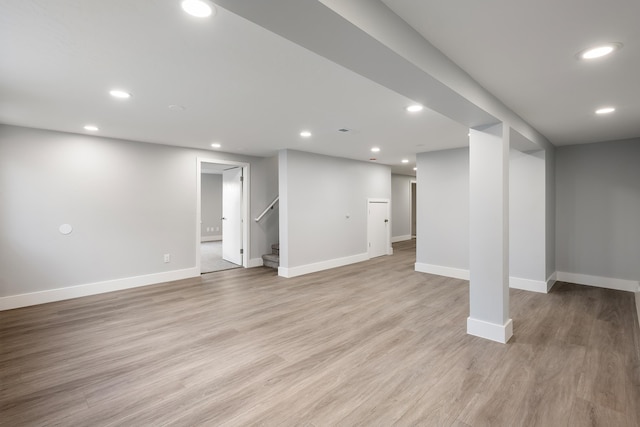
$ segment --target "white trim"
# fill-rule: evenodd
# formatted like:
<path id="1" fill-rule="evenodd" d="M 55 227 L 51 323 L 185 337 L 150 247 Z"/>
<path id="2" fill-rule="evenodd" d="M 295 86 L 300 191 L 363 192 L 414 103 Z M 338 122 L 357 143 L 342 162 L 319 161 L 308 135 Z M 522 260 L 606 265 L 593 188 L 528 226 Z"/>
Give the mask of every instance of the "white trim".
<path id="1" fill-rule="evenodd" d="M 339 258 L 329 260 L 300 266 L 285 268 L 287 267 L 278 267 L 278 275 L 284 277 L 289 278 L 320 271 L 339 267 L 364 261 L 369 260 L 368 252 L 360 254 Z"/>
<path id="2" fill-rule="evenodd" d="M 509 319 L 504 325 L 496 324 L 468 317 L 467 320 L 467 333 L 479 337 L 502 343 L 507 343 L 513 334 L 513 326 L 512 319 Z"/>
<path id="3" fill-rule="evenodd" d="M 416 217 L 417 215 L 417 179 L 415 179 L 410 181 L 409 186 L 409 197 L 410 201 L 409 212 L 410 221 L 409 223 L 410 233 L 413 232 L 413 224 L 414 220 L 413 215 L 413 207 L 414 201 L 416 204 Z M 416 186 L 416 201 L 413 200 L 413 195 L 412 188 L 414 183 Z M 411 238 L 415 238 L 417 235 L 410 234 L 410 239 Z M 417 221 L 416 223 L 416 234 L 417 232 Z M 416 173 L 417 176 L 417 170 Z M 416 165 L 417 167 L 417 162 Z"/>
<path id="4" fill-rule="evenodd" d="M 247 268 L 259 267 L 263 266 L 263 259 L 261 258 L 252 258 L 254 259 L 249 259 L 248 263 Z"/>
<path id="5" fill-rule="evenodd" d="M 157 284 L 200 276 L 200 272 L 199 268 L 192 267 L 186 269 L 163 272 L 86 284 L 54 289 L 9 296 L 0 298 L 0 311 L 35 305 L 93 295 L 133 288 Z"/>
<path id="6" fill-rule="evenodd" d="M 566 282 L 584 285 L 624 291 L 635 292 L 640 291 L 640 282 L 633 280 L 618 279 L 572 273 L 564 272 L 556 272 L 557 281 Z"/>
<path id="7" fill-rule="evenodd" d="M 420 272 L 437 275 L 449 277 L 466 280 L 469 280 L 470 277 L 469 270 L 455 268 L 443 266 L 433 265 L 422 263 L 415 262 L 415 271 Z"/>
<path id="8" fill-rule="evenodd" d="M 465 280 L 470 280 L 470 270 L 422 263 L 415 262 L 415 271 L 425 273 L 448 277 Z M 548 293 L 551 288 L 555 283 L 555 273 L 553 273 L 546 282 L 514 277 L 509 277 L 509 287 L 512 288 L 541 293 Z"/>
<path id="9" fill-rule="evenodd" d="M 409 235 L 401 235 L 403 236 L 399 236 L 391 237 L 391 243 L 395 243 L 397 242 L 411 240 L 413 236 Z"/>
<path id="10" fill-rule="evenodd" d="M 220 241 L 222 240 L 222 235 L 214 235 L 212 236 L 202 236 L 201 238 L 201 242 Z"/>
<path id="11" fill-rule="evenodd" d="M 541 293 L 547 293 L 548 289 L 547 282 L 543 281 L 534 280 L 515 277 L 509 277 L 509 287 L 511 288 L 529 291 Z"/>
<path id="12" fill-rule="evenodd" d="M 557 273 L 555 272 L 551 274 L 547 280 L 546 284 L 547 286 L 547 293 L 550 292 L 550 291 L 555 284 L 557 280 Z"/>
<path id="13" fill-rule="evenodd" d="M 202 163 L 208 163 L 229 165 L 242 167 L 243 171 L 243 176 L 242 213 L 243 241 L 242 246 L 244 253 L 242 259 L 242 267 L 248 267 L 250 251 L 249 243 L 250 241 L 250 229 L 249 224 L 250 200 L 249 196 L 250 188 L 250 163 L 243 162 L 197 157 L 196 162 L 196 231 L 195 246 L 196 250 L 195 255 L 196 268 L 200 271 L 201 267 L 201 254 L 200 247 L 202 230 L 201 229 L 202 218 L 201 217 L 201 183 Z"/>

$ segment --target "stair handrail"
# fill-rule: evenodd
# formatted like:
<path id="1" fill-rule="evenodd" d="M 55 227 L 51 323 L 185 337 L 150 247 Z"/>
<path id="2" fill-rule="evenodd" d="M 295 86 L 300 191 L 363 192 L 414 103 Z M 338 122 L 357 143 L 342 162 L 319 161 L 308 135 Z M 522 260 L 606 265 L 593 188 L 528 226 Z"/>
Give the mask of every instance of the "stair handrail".
<path id="1" fill-rule="evenodd" d="M 273 209 L 274 205 L 279 201 L 279 196 L 276 196 L 276 197 L 264 210 L 258 217 L 254 218 L 255 221 L 258 222 L 265 216 L 270 209 Z"/>

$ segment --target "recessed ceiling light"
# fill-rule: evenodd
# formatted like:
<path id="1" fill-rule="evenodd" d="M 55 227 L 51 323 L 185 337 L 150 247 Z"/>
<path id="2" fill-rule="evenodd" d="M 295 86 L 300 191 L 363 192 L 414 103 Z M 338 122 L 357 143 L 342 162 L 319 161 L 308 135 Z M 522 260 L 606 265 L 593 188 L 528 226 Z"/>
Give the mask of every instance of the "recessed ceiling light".
<path id="1" fill-rule="evenodd" d="M 595 111 L 596 114 L 607 114 L 611 113 L 615 111 L 615 108 L 613 107 L 603 107 L 605 108 L 601 108 Z"/>
<path id="2" fill-rule="evenodd" d="M 608 55 L 622 47 L 622 43 L 608 43 L 601 45 L 586 49 L 578 53 L 578 57 L 581 59 L 586 59 L 586 60 L 599 58 Z"/>
<path id="3" fill-rule="evenodd" d="M 378 147 L 373 147 L 372 149 L 371 147 L 371 152 L 380 152 L 380 148 Z"/>
<path id="4" fill-rule="evenodd" d="M 181 3 L 182 9 L 187 13 L 191 15 L 196 17 L 203 18 L 208 17 L 214 14 L 215 10 L 207 1 L 201 0 L 183 0 Z"/>
<path id="5" fill-rule="evenodd" d="M 212 142 L 211 147 L 216 148 L 221 148 L 221 144 L 219 143 L 213 143 Z"/>
<path id="6" fill-rule="evenodd" d="M 310 137 L 312 135 L 310 131 L 302 131 L 301 133 L 300 131 L 300 136 L 304 137 L 307 138 L 305 137 Z"/>
<path id="7" fill-rule="evenodd" d="M 110 95 L 116 98 L 125 99 L 127 99 L 131 97 L 131 94 L 125 91 L 121 90 L 112 90 L 108 93 L 110 93 Z"/>
<path id="8" fill-rule="evenodd" d="M 100 129 L 97 126 L 93 125 L 85 125 L 84 128 L 85 130 L 90 131 L 97 131 Z"/>
<path id="9" fill-rule="evenodd" d="M 402 159 L 401 162 L 403 163 L 407 163 L 410 161 L 407 159 Z"/>
<path id="10" fill-rule="evenodd" d="M 422 111 L 424 107 L 422 105 L 416 104 L 414 105 L 409 106 L 405 109 L 409 112 L 418 112 Z"/>
<path id="11" fill-rule="evenodd" d="M 417 167 L 414 167 L 413 170 L 416 171 L 417 171 Z"/>

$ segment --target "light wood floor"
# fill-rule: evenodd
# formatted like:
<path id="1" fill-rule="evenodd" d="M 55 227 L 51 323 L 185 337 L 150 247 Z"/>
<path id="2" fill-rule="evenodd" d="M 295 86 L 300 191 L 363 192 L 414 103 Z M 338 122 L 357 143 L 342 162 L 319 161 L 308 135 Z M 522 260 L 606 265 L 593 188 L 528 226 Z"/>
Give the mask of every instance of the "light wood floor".
<path id="1" fill-rule="evenodd" d="M 441 426 L 640 426 L 639 336 L 633 294 L 560 283 L 547 295 L 511 290 L 511 310 L 515 337 L 505 346 L 465 334 L 468 300 L 468 282 L 413 272 L 415 250 L 411 242 L 395 245 L 395 255 L 294 279 L 279 278 L 273 270 L 260 268 L 223 271 L 199 278 L 15 310 L 0 313 L 0 425 L 130 426 L 193 425 L 377 426 L 402 425 Z"/>

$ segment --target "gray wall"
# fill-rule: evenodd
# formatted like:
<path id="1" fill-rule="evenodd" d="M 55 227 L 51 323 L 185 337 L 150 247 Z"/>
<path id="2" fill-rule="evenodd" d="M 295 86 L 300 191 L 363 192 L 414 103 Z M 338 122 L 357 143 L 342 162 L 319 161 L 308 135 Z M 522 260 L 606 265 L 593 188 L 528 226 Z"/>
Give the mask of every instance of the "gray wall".
<path id="1" fill-rule="evenodd" d="M 545 168 L 546 190 L 545 198 L 546 208 L 546 217 L 545 221 L 546 225 L 546 278 L 549 279 L 551 275 L 556 272 L 556 171 L 556 149 L 552 147 L 545 150 Z"/>
<path id="2" fill-rule="evenodd" d="M 270 160 L 207 151 L 0 125 L 0 264 L 0 296 L 6 296 L 195 267 L 196 213 L 197 157 L 251 162 L 251 183 L 277 180 L 277 169 Z M 256 258 L 266 251 L 265 232 L 252 221 L 251 228 L 250 258 Z M 75 227 L 71 235 L 63 236 L 57 229 L 66 222 Z M 255 195 L 252 188 L 251 206 L 262 206 L 265 194 Z M 162 261 L 165 253 L 171 253 L 171 262 L 166 264 Z"/>
<path id="3" fill-rule="evenodd" d="M 280 212 L 281 258 L 281 266 L 287 268 L 296 267 L 367 253 L 367 198 L 391 198 L 391 172 L 388 166 L 291 150 L 282 150 L 279 156 L 280 195 L 281 199 Z"/>
<path id="4" fill-rule="evenodd" d="M 417 235 L 416 262 L 431 265 L 468 270 L 469 266 L 469 148 L 456 149 L 417 154 L 417 217 Z"/>
<path id="5" fill-rule="evenodd" d="M 222 236 L 222 174 L 201 173 L 201 219 L 202 223 L 201 230 L 201 237 Z"/>
<path id="6" fill-rule="evenodd" d="M 545 152 L 541 150 L 536 152 L 524 153 L 511 148 L 509 163 L 509 275 L 513 277 L 541 281 L 546 281 L 547 277 L 545 265 L 546 256 L 545 252 L 546 238 L 545 217 L 546 219 L 545 202 L 546 181 L 545 176 Z"/>
<path id="7" fill-rule="evenodd" d="M 392 210 L 391 221 L 392 225 L 391 236 L 392 240 L 399 238 L 411 237 L 411 182 L 417 179 L 412 176 L 400 175 L 392 174 L 391 179 L 391 190 Z"/>
<path id="8" fill-rule="evenodd" d="M 562 272 L 636 281 L 640 279 L 640 138 L 631 140 L 560 147 L 556 150 L 557 258 L 557 271 Z"/>
<path id="9" fill-rule="evenodd" d="M 418 181 L 417 192 L 418 205 L 417 244 L 416 263 L 465 270 L 469 270 L 469 148 L 462 148 L 417 154 Z M 549 235 L 548 212 L 549 190 L 554 185 L 548 181 L 548 172 L 545 166 L 546 151 L 525 153 L 512 149 L 510 153 L 509 170 L 509 274 L 511 278 L 545 281 L 549 275 L 548 247 L 554 245 L 553 235 Z M 552 269 L 555 262 L 550 262 Z"/>

